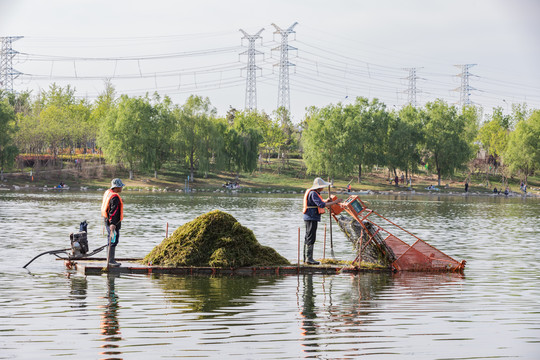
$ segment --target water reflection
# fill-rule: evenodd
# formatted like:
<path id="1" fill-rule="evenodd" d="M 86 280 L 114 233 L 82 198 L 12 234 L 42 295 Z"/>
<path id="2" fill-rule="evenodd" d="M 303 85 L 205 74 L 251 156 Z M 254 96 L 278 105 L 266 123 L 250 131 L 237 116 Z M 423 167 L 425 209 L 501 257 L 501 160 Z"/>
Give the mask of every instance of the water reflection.
<path id="1" fill-rule="evenodd" d="M 78 308 L 82 309 L 87 307 L 87 303 L 86 298 L 87 298 L 88 282 L 86 277 L 74 276 L 70 276 L 70 294 L 69 296 L 73 303 L 71 306 L 73 308 Z"/>
<path id="2" fill-rule="evenodd" d="M 61 357 L 70 359 L 105 358 L 210 358 L 297 359 L 307 357 L 339 359 L 370 357 L 377 360 L 460 359 L 539 359 L 540 317 L 539 263 L 540 243 L 540 202 L 536 199 L 461 197 L 404 197 L 366 196 L 374 210 L 411 231 L 454 258 L 467 260 L 466 277 L 454 274 L 384 274 L 289 276 L 278 278 L 151 277 L 144 275 L 124 275 L 119 279 L 100 277 L 64 277 L 64 264 L 44 255 L 31 265 L 32 277 L 20 268 L 34 255 L 45 250 L 63 248 L 69 243 L 68 234 L 76 229 L 81 220 L 89 219 L 91 243 L 97 246 L 101 235 L 99 207 L 102 192 L 82 193 L 71 192 L 58 194 L 0 193 L 0 228 L 3 256 L 0 260 L 0 350 L 0 358 L 28 359 Z M 123 253 L 126 257 L 144 256 L 163 238 L 167 221 L 170 231 L 201 214 L 217 208 L 230 212 L 245 226 L 252 229 L 261 243 L 272 247 L 289 259 L 297 259 L 297 230 L 301 220 L 301 195 L 272 197 L 208 195 L 189 196 L 167 193 L 161 196 L 130 193 L 126 203 L 131 215 L 126 221 L 126 241 Z M 340 233 L 337 229 L 334 233 L 335 255 L 340 259 L 351 259 L 351 247 L 346 239 L 337 240 Z M 255 208 L 266 213 L 264 217 L 256 216 Z M 31 251 L 26 240 L 32 239 Z"/>
<path id="3" fill-rule="evenodd" d="M 353 357 L 370 354 L 381 356 L 396 353 L 395 345 L 391 343 L 391 334 L 381 329 L 381 324 L 398 315 L 400 326 L 413 329 L 418 322 L 417 317 L 425 312 L 425 306 L 432 308 L 439 307 L 442 314 L 451 307 L 443 300 L 452 298 L 464 282 L 464 276 L 460 274 L 392 273 L 367 273 L 348 276 L 348 281 L 344 282 L 344 276 L 332 276 L 321 279 L 320 275 L 307 274 L 300 277 L 301 285 L 299 289 L 302 301 L 299 305 L 301 338 L 304 356 L 308 358 L 317 357 L 334 351 L 347 354 Z M 393 303 L 400 303 L 398 308 L 393 307 Z"/>
<path id="4" fill-rule="evenodd" d="M 122 359 L 122 354 L 118 349 L 119 347 L 118 342 L 122 340 L 118 318 L 119 303 L 119 299 L 115 289 L 115 280 L 118 275 L 111 274 L 107 274 L 107 295 L 104 297 L 107 301 L 106 305 L 101 306 L 103 309 L 100 325 L 101 333 L 104 336 L 100 339 L 106 343 L 100 346 L 104 350 L 100 353 L 101 359 L 113 360 L 114 359 Z"/>
<path id="5" fill-rule="evenodd" d="M 275 284 L 277 277 L 264 277 L 238 276 L 232 277 L 220 276 L 216 277 L 212 276 L 185 276 L 163 275 L 156 275 L 159 282 L 168 295 L 168 299 L 172 302 L 185 305 L 185 312 L 190 313 L 202 313 L 196 318 L 201 319 L 208 319 L 223 315 L 232 316 L 240 312 L 239 308 L 250 305 L 254 302 L 246 298 L 253 292 L 253 290 L 262 283 L 269 285 Z M 228 311 L 224 314 L 219 312 L 219 309 L 232 307 L 234 311 Z"/>
<path id="6" fill-rule="evenodd" d="M 315 295 L 313 285 L 313 274 L 302 275 L 303 288 L 302 297 L 303 305 L 300 311 L 300 314 L 302 318 L 301 329 L 303 351 L 306 353 L 316 352 L 319 346 L 316 341 L 311 340 L 317 335 L 317 325 L 316 321 L 317 317 L 317 310 L 315 304 Z"/>

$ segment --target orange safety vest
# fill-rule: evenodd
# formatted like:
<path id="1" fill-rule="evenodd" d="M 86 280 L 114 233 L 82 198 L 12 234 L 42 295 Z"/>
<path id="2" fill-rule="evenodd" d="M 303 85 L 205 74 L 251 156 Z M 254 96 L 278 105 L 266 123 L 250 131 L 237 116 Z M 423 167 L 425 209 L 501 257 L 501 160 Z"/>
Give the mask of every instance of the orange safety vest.
<path id="1" fill-rule="evenodd" d="M 317 206 L 309 206 L 307 205 L 309 193 L 312 191 L 315 191 L 312 189 L 308 189 L 305 193 L 303 203 L 303 212 L 304 214 L 307 212 L 308 208 L 316 208 L 318 209 L 318 213 L 321 214 L 325 213 L 325 208 L 321 208 Z M 316 192 L 316 193 L 322 201 L 324 201 L 320 195 L 320 194 Z"/>
<path id="2" fill-rule="evenodd" d="M 110 199 L 114 196 L 118 196 L 118 197 L 120 201 L 120 221 L 124 220 L 123 219 L 123 202 L 121 197 L 116 193 L 109 189 L 104 194 L 102 202 L 101 211 L 101 215 L 106 218 L 108 218 L 109 207 L 110 203 Z"/>

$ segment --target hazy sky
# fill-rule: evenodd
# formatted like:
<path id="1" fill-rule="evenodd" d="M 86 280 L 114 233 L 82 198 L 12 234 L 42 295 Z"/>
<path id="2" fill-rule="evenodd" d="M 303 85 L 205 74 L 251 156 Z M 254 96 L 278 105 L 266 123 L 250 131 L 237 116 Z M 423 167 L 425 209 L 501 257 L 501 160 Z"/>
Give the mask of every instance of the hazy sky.
<path id="1" fill-rule="evenodd" d="M 440 97 L 452 104 L 459 100 L 460 70 L 457 64 L 478 64 L 470 69 L 471 100 L 489 111 L 496 105 L 508 111 L 511 104 L 525 102 L 532 108 L 540 107 L 540 0 L 408 0 L 260 1 L 224 0 L 171 1 L 107 0 L 0 0 L 0 36 L 25 36 L 12 44 L 20 54 L 14 60 L 14 68 L 23 73 L 14 83 L 15 90 L 31 89 L 35 93 L 55 82 L 61 85 L 73 84 L 79 96 L 92 99 L 103 90 L 104 78 L 110 78 L 118 93 L 136 96 L 157 92 L 170 97 L 181 105 L 190 94 L 208 96 L 221 115 L 231 106 L 243 110 L 245 102 L 246 57 L 239 54 L 246 50 L 247 41 L 241 42 L 240 28 L 252 34 L 263 28 L 262 41 L 255 44 L 264 55 L 257 56 L 257 106 L 270 114 L 277 105 L 279 52 L 271 50 L 279 45 L 272 22 L 285 29 L 296 21 L 295 34 L 289 37 L 289 45 L 299 50 L 289 51 L 290 71 L 290 102 L 294 121 L 302 120 L 306 107 L 351 101 L 356 96 L 377 97 L 390 108 L 403 106 L 407 102 L 408 68 L 417 68 L 417 102 L 421 105 Z"/>

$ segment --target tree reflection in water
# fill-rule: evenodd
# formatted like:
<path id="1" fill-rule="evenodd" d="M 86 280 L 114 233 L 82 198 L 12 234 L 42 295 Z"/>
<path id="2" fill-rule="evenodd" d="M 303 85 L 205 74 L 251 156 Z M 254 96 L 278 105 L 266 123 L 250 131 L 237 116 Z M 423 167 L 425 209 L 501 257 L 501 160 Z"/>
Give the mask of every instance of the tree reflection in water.
<path id="1" fill-rule="evenodd" d="M 118 342 L 122 339 L 118 319 L 118 311 L 120 307 L 118 301 L 118 297 L 115 291 L 115 279 L 118 275 L 107 274 L 107 295 L 104 297 L 107 301 L 106 305 L 101 306 L 103 310 L 100 323 L 101 333 L 103 335 L 102 340 L 106 343 L 100 346 L 105 351 L 99 352 L 103 359 L 111 360 L 120 359 L 124 359 L 121 357 L 122 353 L 118 349 L 119 347 Z"/>

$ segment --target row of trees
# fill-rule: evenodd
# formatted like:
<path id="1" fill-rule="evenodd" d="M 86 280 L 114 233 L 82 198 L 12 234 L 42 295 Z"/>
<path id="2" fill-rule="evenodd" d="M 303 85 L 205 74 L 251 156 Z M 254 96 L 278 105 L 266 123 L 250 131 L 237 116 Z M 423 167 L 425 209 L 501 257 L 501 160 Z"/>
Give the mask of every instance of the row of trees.
<path id="1" fill-rule="evenodd" d="M 488 121 L 480 126 L 481 116 L 480 109 L 472 106 L 459 109 L 440 100 L 428 103 L 424 108 L 405 107 L 397 111 L 389 111 L 384 104 L 375 99 L 357 98 L 355 103 L 331 105 L 321 108 L 309 108 L 304 124 L 303 136 L 304 156 L 309 172 L 327 174 L 331 176 L 348 175 L 356 171 L 359 182 L 362 176 L 362 169 L 370 169 L 376 165 L 387 167 L 395 173 L 399 169 L 407 174 L 418 171 L 420 163 L 435 171 L 440 186 L 442 175 L 451 175 L 457 170 L 465 170 L 469 161 L 475 158 L 481 147 L 495 161 L 486 163 L 487 167 L 498 164 L 503 164 L 503 176 L 517 173 L 526 180 L 527 176 L 540 167 L 540 111 L 528 111 L 524 105 L 514 105 L 512 116 L 504 115 L 501 108 L 496 108 Z"/>
<path id="2" fill-rule="evenodd" d="M 76 149 L 85 152 L 102 152 L 108 162 L 124 164 L 129 170 L 131 178 L 134 171 L 153 171 L 155 177 L 166 161 L 175 161 L 182 166 L 187 165 L 192 180 L 196 172 L 203 175 L 212 170 L 224 170 L 236 172 L 251 172 L 257 168 L 259 155 L 286 154 L 297 149 L 298 132 L 292 124 L 286 111 L 277 111 L 273 117 L 263 113 L 251 112 L 241 112 L 231 109 L 225 117 L 218 117 L 215 109 L 207 98 L 191 95 L 183 105 L 176 105 L 167 97 L 162 98 L 158 95 L 141 97 L 116 96 L 114 89 L 109 83 L 94 103 L 77 99 L 72 87 L 60 88 L 53 84 L 48 91 L 41 92 L 33 102 L 28 94 L 15 96 L 11 94 L 0 94 L 2 125 L 6 127 L 5 138 L 0 138 L 1 144 L 9 144 L 10 148 L 0 148 L 2 159 L 2 168 L 12 165 L 14 157 L 18 152 L 36 154 L 51 154 L 55 156 L 64 153 L 73 153 Z"/>
<path id="3" fill-rule="evenodd" d="M 165 162 L 172 161 L 188 168 L 192 180 L 196 173 L 203 176 L 214 169 L 238 172 L 253 172 L 264 158 L 276 155 L 284 160 L 293 152 L 302 154 L 309 173 L 334 177 L 356 174 L 360 182 L 363 173 L 376 165 L 408 173 L 418 171 L 420 163 L 438 174 L 439 186 L 442 177 L 465 167 L 481 147 L 503 167 L 506 175 L 518 173 L 525 178 L 540 166 L 540 111 L 528 111 L 525 106 L 515 106 L 512 115 L 504 115 L 502 108 L 495 108 L 489 120 L 481 125 L 480 109 L 473 107 L 459 109 L 440 100 L 426 104 L 424 108 L 405 107 L 397 111 L 390 111 L 376 99 L 357 98 L 354 103 L 331 105 L 321 108 L 312 107 L 307 110 L 304 121 L 298 126 L 293 125 L 286 110 L 280 109 L 270 116 L 264 113 L 230 110 L 225 117 L 219 117 L 208 99 L 191 95 L 183 105 L 173 104 L 170 98 L 157 95 L 141 97 L 116 96 L 113 86 L 107 83 L 104 91 L 93 103 L 78 99 L 72 87 L 63 88 L 53 85 L 34 99 L 27 93 L 18 95 L 0 93 L 0 164 L 3 169 L 12 165 L 17 153 L 50 154 L 56 155 L 81 149 L 85 152 L 101 151 L 109 162 L 125 164 L 132 178 L 134 171 L 152 171 L 156 177 Z"/>

